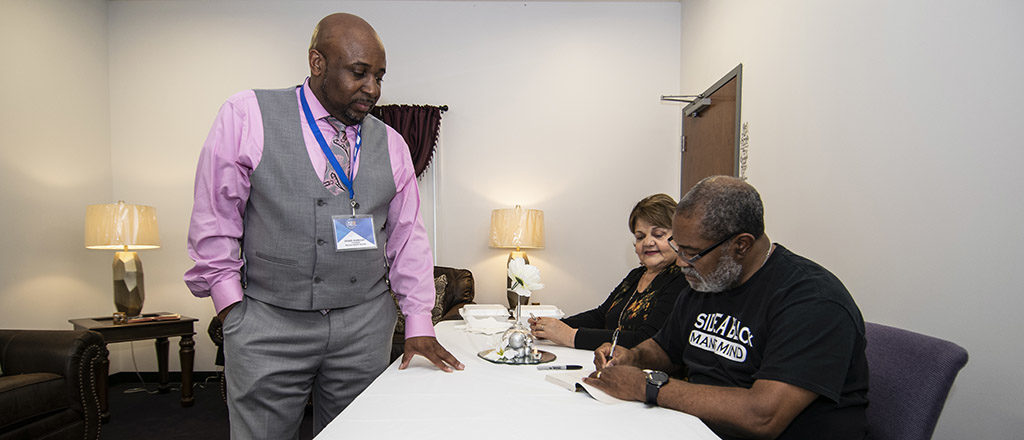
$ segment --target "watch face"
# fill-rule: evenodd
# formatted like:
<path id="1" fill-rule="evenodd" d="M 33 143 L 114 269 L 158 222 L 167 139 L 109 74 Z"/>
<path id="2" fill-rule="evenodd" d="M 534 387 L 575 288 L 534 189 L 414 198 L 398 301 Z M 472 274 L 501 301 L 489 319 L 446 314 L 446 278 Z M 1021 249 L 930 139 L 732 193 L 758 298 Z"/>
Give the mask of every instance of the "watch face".
<path id="1" fill-rule="evenodd" d="M 647 375 L 647 381 L 651 384 L 659 387 L 663 385 L 669 381 L 669 376 L 665 373 L 661 371 L 651 370 L 643 370 Z"/>

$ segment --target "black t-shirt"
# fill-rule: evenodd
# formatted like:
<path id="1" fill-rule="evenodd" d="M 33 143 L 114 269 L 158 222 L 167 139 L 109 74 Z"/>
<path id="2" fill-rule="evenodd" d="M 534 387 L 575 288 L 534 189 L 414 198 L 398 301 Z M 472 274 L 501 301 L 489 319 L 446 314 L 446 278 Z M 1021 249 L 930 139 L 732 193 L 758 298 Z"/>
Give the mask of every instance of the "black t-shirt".
<path id="1" fill-rule="evenodd" d="M 578 329 L 574 342 L 574 348 L 592 350 L 607 342 L 611 342 L 613 332 L 619 324 L 620 313 L 622 320 L 618 343 L 622 347 L 631 348 L 654 335 L 662 326 L 671 311 L 677 295 L 688 284 L 677 265 L 671 264 L 657 275 L 643 292 L 636 292 L 639 282 L 646 270 L 643 266 L 633 269 L 619 284 L 602 304 L 594 309 L 565 318 L 561 320 L 571 327 Z M 628 308 L 623 312 L 628 303 Z"/>
<path id="2" fill-rule="evenodd" d="M 663 329 L 653 337 L 675 364 L 685 366 L 688 381 L 697 384 L 750 388 L 757 379 L 768 379 L 787 383 L 816 393 L 820 396 L 794 419 L 778 439 L 863 439 L 866 435 L 865 409 L 867 404 L 868 370 L 865 354 L 864 323 L 858 307 L 842 283 L 831 272 L 777 244 L 768 261 L 743 285 L 721 293 L 703 293 L 687 288 L 680 295 Z M 719 433 L 725 439 L 732 438 Z"/>

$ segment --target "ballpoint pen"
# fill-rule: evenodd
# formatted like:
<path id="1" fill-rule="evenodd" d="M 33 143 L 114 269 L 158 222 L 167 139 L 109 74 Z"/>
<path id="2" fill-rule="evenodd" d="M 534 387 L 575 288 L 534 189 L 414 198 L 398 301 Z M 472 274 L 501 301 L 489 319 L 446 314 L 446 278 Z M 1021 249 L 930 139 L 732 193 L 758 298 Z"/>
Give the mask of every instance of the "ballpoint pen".
<path id="1" fill-rule="evenodd" d="M 620 329 L 621 328 L 617 327 L 614 332 L 611 344 L 611 349 L 606 359 L 610 361 L 613 358 L 615 349 L 617 345 L 617 339 L 619 335 L 619 331 Z"/>
<path id="2" fill-rule="evenodd" d="M 613 358 L 615 349 L 617 345 L 617 341 L 622 324 L 624 315 L 634 297 L 639 291 L 635 290 L 629 297 L 624 304 L 622 309 L 619 314 L 617 327 L 614 331 L 611 344 L 611 349 L 607 357 L 607 361 L 611 361 Z"/>
<path id="3" fill-rule="evenodd" d="M 583 368 L 582 365 L 546 365 L 544 366 L 538 366 L 537 369 L 540 370 L 579 370 Z"/>

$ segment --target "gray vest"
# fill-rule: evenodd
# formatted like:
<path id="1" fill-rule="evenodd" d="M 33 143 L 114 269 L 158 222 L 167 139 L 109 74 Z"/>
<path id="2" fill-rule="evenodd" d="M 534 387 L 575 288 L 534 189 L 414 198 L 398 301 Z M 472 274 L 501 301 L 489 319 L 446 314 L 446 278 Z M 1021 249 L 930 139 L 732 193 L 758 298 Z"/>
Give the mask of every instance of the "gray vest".
<path id="1" fill-rule="evenodd" d="M 297 101 L 295 87 L 276 90 L 255 90 L 264 126 L 264 146 L 261 160 L 250 176 L 251 190 L 245 210 L 242 242 L 244 291 L 247 296 L 284 308 L 298 310 L 318 310 L 345 307 L 363 303 L 387 292 L 384 249 L 386 245 L 384 230 L 390 203 L 396 192 L 388 149 L 386 125 L 369 115 L 362 122 L 358 172 L 354 182 L 358 214 L 373 215 L 378 249 L 336 253 L 332 215 L 351 215 L 348 192 L 335 195 L 325 189 L 310 161 L 301 130 L 302 112 Z"/>

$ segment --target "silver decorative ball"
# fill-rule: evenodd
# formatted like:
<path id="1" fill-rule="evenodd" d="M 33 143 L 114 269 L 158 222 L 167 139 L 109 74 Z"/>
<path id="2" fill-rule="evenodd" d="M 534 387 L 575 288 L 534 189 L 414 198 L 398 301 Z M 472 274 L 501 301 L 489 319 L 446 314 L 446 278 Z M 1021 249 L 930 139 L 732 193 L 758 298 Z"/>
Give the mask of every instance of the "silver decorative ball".
<path id="1" fill-rule="evenodd" d="M 515 349 L 523 348 L 526 344 L 526 335 L 521 332 L 516 332 L 511 334 L 509 338 L 509 346 Z"/>

